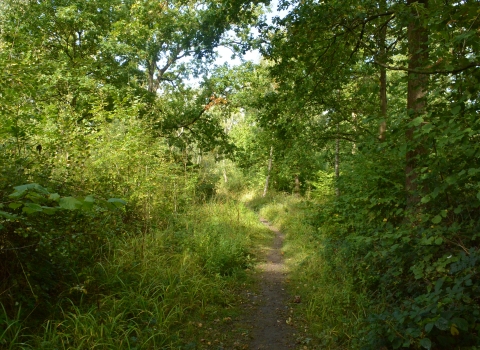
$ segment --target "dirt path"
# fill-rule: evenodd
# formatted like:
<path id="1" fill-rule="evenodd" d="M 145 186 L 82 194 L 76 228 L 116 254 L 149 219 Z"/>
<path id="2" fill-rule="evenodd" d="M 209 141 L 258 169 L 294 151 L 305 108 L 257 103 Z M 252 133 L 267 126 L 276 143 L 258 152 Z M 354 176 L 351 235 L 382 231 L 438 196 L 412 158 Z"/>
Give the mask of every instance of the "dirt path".
<path id="1" fill-rule="evenodd" d="M 273 245 L 266 253 L 266 260 L 258 266 L 259 272 L 259 294 L 251 297 L 256 299 L 259 306 L 252 314 L 249 323 L 253 326 L 252 335 L 252 340 L 248 349 L 255 350 L 285 350 L 294 348 L 293 334 L 294 329 L 287 324 L 290 316 L 290 308 L 288 305 L 291 301 L 289 296 L 285 290 L 285 280 L 286 270 L 281 250 L 284 238 L 283 234 L 264 219 L 259 220 L 275 233 Z"/>

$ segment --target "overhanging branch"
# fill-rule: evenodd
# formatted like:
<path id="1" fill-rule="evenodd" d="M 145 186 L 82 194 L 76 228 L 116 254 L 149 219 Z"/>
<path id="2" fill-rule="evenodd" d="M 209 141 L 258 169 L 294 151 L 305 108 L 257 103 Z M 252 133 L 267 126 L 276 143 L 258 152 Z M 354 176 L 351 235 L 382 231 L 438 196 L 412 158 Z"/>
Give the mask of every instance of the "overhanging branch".
<path id="1" fill-rule="evenodd" d="M 416 69 L 410 69 L 406 67 L 400 66 L 393 66 L 380 62 L 376 59 L 374 59 L 374 63 L 389 70 L 402 71 L 419 74 L 456 74 L 468 69 L 471 68 L 480 66 L 480 62 L 472 62 L 464 66 L 456 68 L 451 70 L 443 69 L 432 70 Z"/>

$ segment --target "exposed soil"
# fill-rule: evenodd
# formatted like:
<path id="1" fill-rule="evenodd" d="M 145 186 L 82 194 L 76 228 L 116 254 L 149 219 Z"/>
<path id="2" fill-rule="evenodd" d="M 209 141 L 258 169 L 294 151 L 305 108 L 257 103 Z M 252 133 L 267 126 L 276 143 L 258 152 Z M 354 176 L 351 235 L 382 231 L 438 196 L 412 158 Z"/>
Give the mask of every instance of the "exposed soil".
<path id="1" fill-rule="evenodd" d="M 260 221 L 276 234 L 273 243 L 270 249 L 266 251 L 265 261 L 259 264 L 258 285 L 259 285 L 258 294 L 251 294 L 249 297 L 253 304 L 259 305 L 256 309 L 252 310 L 250 317 L 246 322 L 252 326 L 251 335 L 252 339 L 248 349 L 255 350 L 283 350 L 292 349 L 296 346 L 293 338 L 294 328 L 289 325 L 291 308 L 288 305 L 291 299 L 285 290 L 286 269 L 281 249 L 283 244 L 284 236 L 279 230 L 274 227 L 266 220 L 261 218 Z"/>

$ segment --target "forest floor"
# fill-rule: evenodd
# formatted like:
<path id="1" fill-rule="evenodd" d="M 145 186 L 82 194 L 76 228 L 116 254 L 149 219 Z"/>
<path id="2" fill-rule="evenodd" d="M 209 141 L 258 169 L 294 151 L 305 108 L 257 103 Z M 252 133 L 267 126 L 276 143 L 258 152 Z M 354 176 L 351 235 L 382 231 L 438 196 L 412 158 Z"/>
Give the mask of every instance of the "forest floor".
<path id="1" fill-rule="evenodd" d="M 250 294 L 250 301 L 258 306 L 251 312 L 247 321 L 252 327 L 252 338 L 249 349 L 256 350 L 264 350 L 268 349 L 285 350 L 295 348 L 295 343 L 293 337 L 295 331 L 293 327 L 289 325 L 291 322 L 291 314 L 294 310 L 288 305 L 294 301 L 298 302 L 301 300 L 293 300 L 286 291 L 286 277 L 287 271 L 282 251 L 284 236 L 281 232 L 264 219 L 259 220 L 276 234 L 271 247 L 264 249 L 265 256 L 263 261 L 257 266 L 258 272 L 257 276 L 258 284 L 258 294 Z"/>

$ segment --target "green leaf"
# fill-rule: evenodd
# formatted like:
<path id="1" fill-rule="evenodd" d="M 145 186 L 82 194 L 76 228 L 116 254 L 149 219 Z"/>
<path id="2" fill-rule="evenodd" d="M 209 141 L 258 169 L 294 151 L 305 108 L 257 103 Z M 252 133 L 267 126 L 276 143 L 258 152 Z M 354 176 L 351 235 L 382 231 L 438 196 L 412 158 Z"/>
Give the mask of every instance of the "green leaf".
<path id="1" fill-rule="evenodd" d="M 441 237 L 437 237 L 439 238 L 436 238 L 434 242 L 435 242 L 436 245 L 441 245 L 443 242 L 443 238 Z"/>
<path id="2" fill-rule="evenodd" d="M 425 326 L 425 331 L 428 333 L 433 329 L 434 325 L 434 323 L 427 323 Z"/>
<path id="3" fill-rule="evenodd" d="M 437 280 L 435 284 L 435 292 L 438 293 L 443 285 L 443 284 L 445 280 L 444 278 L 441 278 Z"/>
<path id="4" fill-rule="evenodd" d="M 59 200 L 59 206 L 64 209 L 71 210 L 75 210 L 81 207 L 82 206 L 82 202 L 73 197 L 64 197 Z"/>
<path id="5" fill-rule="evenodd" d="M 420 345 L 424 348 L 428 350 L 431 349 L 432 344 L 430 340 L 431 339 L 426 338 L 424 338 L 420 340 Z"/>
<path id="6" fill-rule="evenodd" d="M 450 321 L 454 324 L 461 330 L 464 331 L 468 331 L 468 323 L 465 319 L 461 318 L 454 318 Z"/>
<path id="7" fill-rule="evenodd" d="M 47 189 L 40 185 L 36 183 L 30 183 L 32 184 L 27 184 L 14 187 L 14 190 L 17 192 L 24 192 L 30 190 L 34 190 L 40 193 L 47 194 L 49 193 Z"/>
<path id="8" fill-rule="evenodd" d="M 49 195 L 49 199 L 54 201 L 58 201 L 60 199 L 60 195 L 57 193 L 53 193 Z"/>
<path id="9" fill-rule="evenodd" d="M 436 320 L 435 325 L 438 329 L 443 330 L 447 330 L 448 328 L 448 321 L 445 319 L 441 317 L 440 318 Z"/>
<path id="10" fill-rule="evenodd" d="M 90 196 L 86 196 L 84 200 L 86 202 L 93 203 L 95 202 L 95 198 L 93 196 L 89 195 Z"/>
<path id="11" fill-rule="evenodd" d="M 14 214 L 10 214 L 10 213 L 4 211 L 0 211 L 0 216 L 7 219 L 14 219 L 18 218 L 18 216 Z"/>
<path id="12" fill-rule="evenodd" d="M 24 206 L 22 210 L 24 212 L 27 214 L 32 214 L 37 212 L 41 212 L 43 211 L 42 206 L 36 203 L 24 203 Z"/>
<path id="13" fill-rule="evenodd" d="M 442 218 L 440 215 L 436 215 L 431 221 L 433 222 L 431 223 L 437 224 L 441 222 Z"/>
<path id="14" fill-rule="evenodd" d="M 417 126 L 421 124 L 424 120 L 422 116 L 420 116 L 415 118 L 409 123 L 413 126 Z"/>
<path id="15" fill-rule="evenodd" d="M 23 204 L 19 202 L 15 202 L 11 203 L 7 206 L 12 209 L 16 209 L 22 206 Z"/>
<path id="16" fill-rule="evenodd" d="M 114 204 L 114 206 L 118 208 L 118 207 L 122 207 L 126 205 L 128 203 L 125 200 L 117 198 L 110 198 L 109 200 L 108 198 L 108 203 L 110 203 Z"/>
<path id="17" fill-rule="evenodd" d="M 422 196 L 421 203 L 427 203 L 431 200 L 431 196 L 429 195 L 427 195 L 423 197 Z"/>
<path id="18" fill-rule="evenodd" d="M 94 206 L 94 203 L 86 201 L 83 201 L 82 205 L 82 209 L 85 210 L 92 210 Z"/>
<path id="19" fill-rule="evenodd" d="M 42 206 L 43 212 L 49 215 L 50 215 L 54 214 L 57 210 L 57 208 L 55 207 Z"/>
<path id="20" fill-rule="evenodd" d="M 461 106 L 460 105 L 456 105 L 458 106 L 453 107 L 451 111 L 452 114 L 454 115 L 458 114 L 461 110 Z"/>

